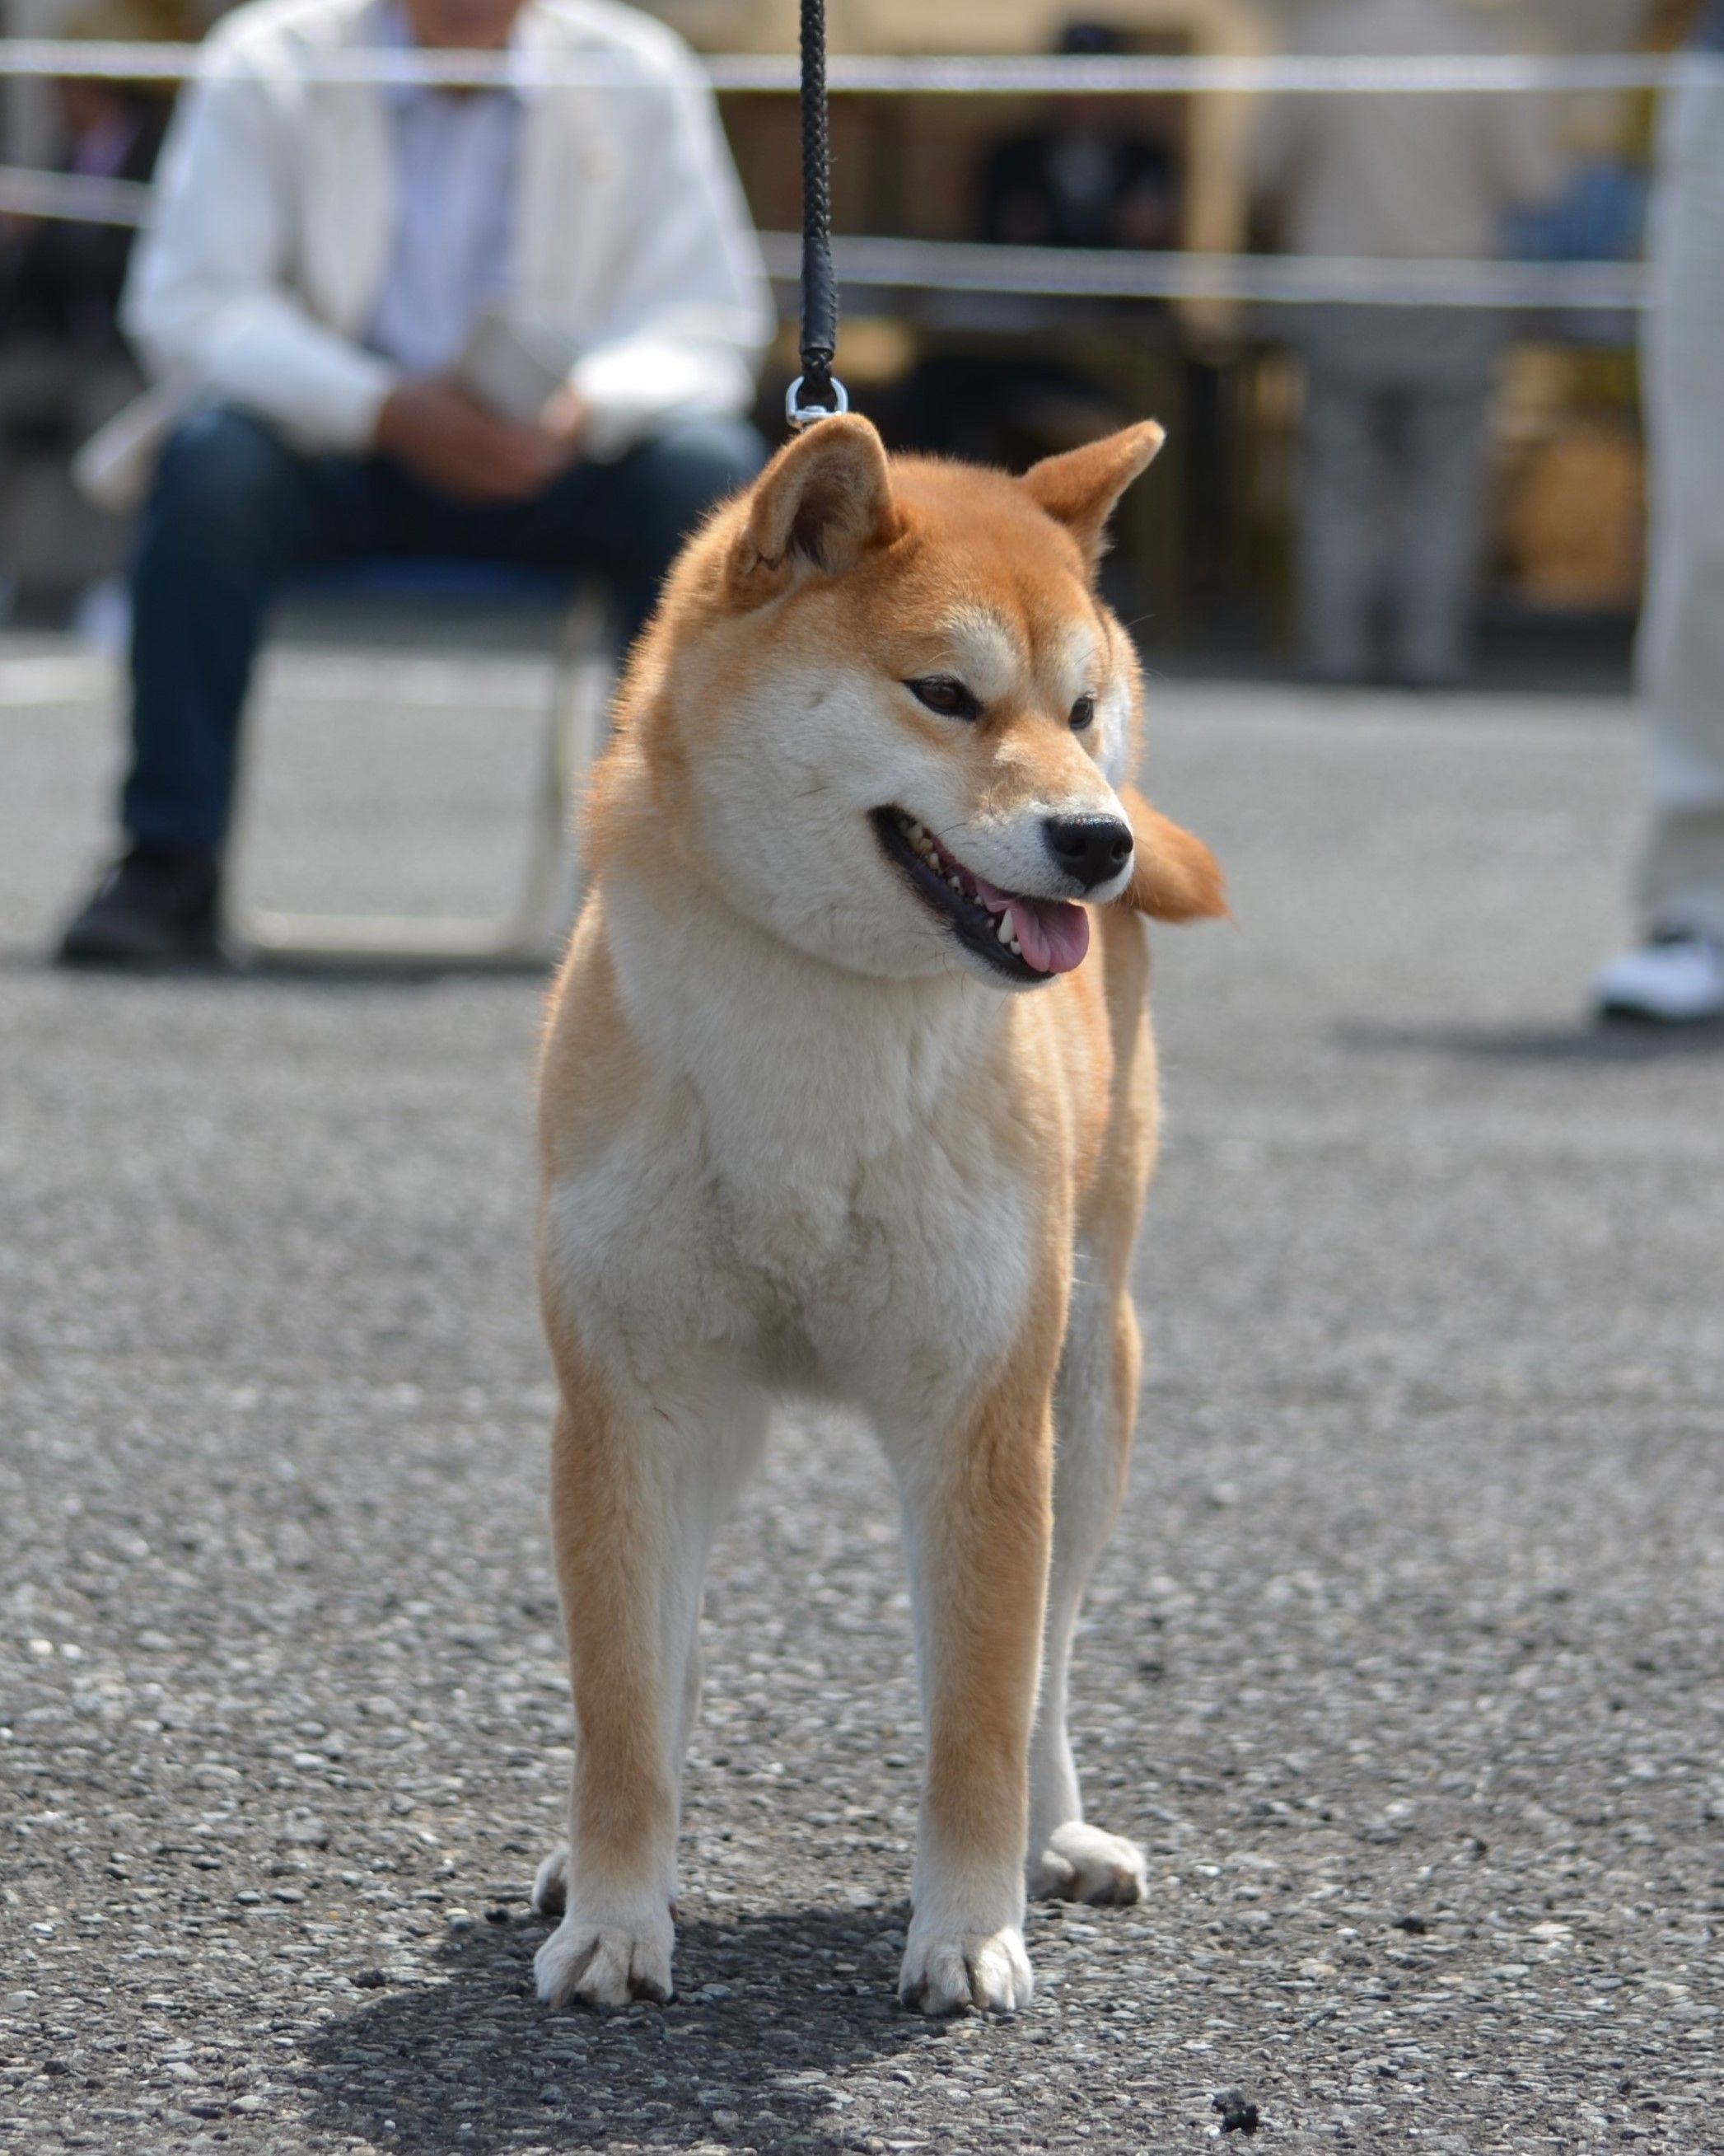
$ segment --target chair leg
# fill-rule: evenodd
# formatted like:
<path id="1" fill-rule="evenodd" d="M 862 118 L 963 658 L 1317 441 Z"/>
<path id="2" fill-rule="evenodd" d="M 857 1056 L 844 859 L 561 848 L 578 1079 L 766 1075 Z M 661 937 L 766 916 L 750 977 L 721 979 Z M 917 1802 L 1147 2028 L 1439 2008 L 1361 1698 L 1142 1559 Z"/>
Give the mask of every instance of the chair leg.
<path id="1" fill-rule="evenodd" d="M 526 861 L 519 899 L 502 916 L 341 916 L 244 909 L 231 923 L 238 939 L 264 958 L 356 963 L 505 965 L 542 961 L 567 923 L 577 885 L 572 819 L 580 790 L 599 746 L 609 678 L 604 659 L 607 609 L 598 591 L 582 590 L 558 629 L 552 700 L 546 720 L 545 749 L 530 817 Z"/>
<path id="2" fill-rule="evenodd" d="M 516 944 L 522 955 L 539 950 L 565 931 L 578 895 L 581 870 L 577 819 L 581 792 L 599 747 L 611 680 L 603 658 L 608 618 L 598 594 L 584 590 L 573 604 L 560 630 L 553 696 L 522 896 L 515 918 Z"/>

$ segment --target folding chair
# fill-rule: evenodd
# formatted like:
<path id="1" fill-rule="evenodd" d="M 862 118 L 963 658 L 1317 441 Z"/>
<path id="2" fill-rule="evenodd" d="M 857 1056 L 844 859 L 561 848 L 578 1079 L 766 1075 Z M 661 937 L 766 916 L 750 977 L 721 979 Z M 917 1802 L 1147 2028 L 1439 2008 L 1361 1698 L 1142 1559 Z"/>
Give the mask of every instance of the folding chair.
<path id="1" fill-rule="evenodd" d="M 406 558 L 372 562 L 304 581 L 289 593 L 272 630 L 272 643 L 292 646 L 326 640 L 331 616 L 363 624 L 382 610 L 469 613 L 491 629 L 505 624 L 511 649 L 526 642 L 552 656 L 554 674 L 535 794 L 529 809 L 518 899 L 506 911 L 490 916 L 288 912 L 232 903 L 228 926 L 236 939 L 264 957 L 357 963 L 504 964 L 542 959 L 567 921 L 574 896 L 576 867 L 571 825 L 577 793 L 598 747 L 609 682 L 606 610 L 601 593 L 592 586 L 505 564 Z"/>

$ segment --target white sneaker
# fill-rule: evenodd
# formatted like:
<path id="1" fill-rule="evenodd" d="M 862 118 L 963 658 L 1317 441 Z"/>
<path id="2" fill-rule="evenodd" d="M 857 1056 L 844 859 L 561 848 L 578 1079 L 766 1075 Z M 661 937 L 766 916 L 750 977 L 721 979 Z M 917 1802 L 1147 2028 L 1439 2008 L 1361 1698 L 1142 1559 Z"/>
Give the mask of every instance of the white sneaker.
<path id="1" fill-rule="evenodd" d="M 1724 1017 L 1724 944 L 1696 932 L 1670 930 L 1654 934 L 1646 942 L 1610 962 L 1594 978 L 1592 992 L 1600 1016 L 1623 1016 L 1672 1024 L 1701 1022 Z"/>

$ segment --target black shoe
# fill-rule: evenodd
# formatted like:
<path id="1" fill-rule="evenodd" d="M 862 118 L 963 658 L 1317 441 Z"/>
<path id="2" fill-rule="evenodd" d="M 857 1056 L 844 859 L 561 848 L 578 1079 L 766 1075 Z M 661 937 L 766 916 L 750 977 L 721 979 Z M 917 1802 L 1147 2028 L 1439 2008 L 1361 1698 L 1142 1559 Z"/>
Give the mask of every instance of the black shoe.
<path id="1" fill-rule="evenodd" d="M 56 957 L 60 965 L 140 968 L 219 965 L 225 961 L 217 925 L 220 870 L 215 855 L 199 849 L 157 848 L 137 843 L 110 869 L 64 933 Z"/>

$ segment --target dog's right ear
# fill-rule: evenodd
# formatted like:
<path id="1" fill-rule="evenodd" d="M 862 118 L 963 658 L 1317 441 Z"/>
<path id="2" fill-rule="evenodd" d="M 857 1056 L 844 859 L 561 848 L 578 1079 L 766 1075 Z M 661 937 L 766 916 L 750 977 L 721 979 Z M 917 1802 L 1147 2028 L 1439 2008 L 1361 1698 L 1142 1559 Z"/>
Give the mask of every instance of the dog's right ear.
<path id="1" fill-rule="evenodd" d="M 830 578 L 845 574 L 872 548 L 889 542 L 899 529 L 884 446 L 873 424 L 858 414 L 844 414 L 817 420 L 782 449 L 757 482 L 730 566 L 733 590 L 744 603 L 760 603 L 782 589 L 799 566 Z"/>

